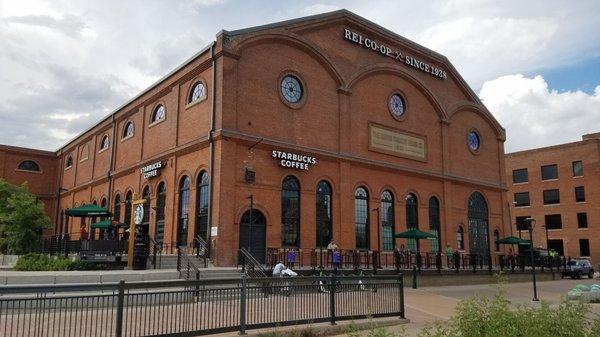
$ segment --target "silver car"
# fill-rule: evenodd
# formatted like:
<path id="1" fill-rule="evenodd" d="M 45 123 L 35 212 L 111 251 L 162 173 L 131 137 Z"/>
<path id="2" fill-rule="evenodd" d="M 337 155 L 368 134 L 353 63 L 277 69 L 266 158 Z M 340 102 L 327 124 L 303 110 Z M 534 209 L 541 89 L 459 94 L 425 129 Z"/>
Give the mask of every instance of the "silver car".
<path id="1" fill-rule="evenodd" d="M 569 276 L 576 279 L 581 279 L 584 274 L 589 278 L 593 278 L 594 271 L 592 265 L 590 261 L 585 259 L 581 259 L 579 260 L 574 260 L 568 261 L 564 270 L 562 273 L 561 277 Z"/>

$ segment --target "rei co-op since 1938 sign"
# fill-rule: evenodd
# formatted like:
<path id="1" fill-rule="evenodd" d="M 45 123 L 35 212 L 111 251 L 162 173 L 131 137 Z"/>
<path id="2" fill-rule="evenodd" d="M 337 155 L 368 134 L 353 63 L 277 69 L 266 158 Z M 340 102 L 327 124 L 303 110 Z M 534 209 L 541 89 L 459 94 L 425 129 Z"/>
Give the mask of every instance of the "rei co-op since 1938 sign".
<path id="1" fill-rule="evenodd" d="M 379 53 L 384 56 L 390 57 L 406 65 L 430 74 L 435 77 L 441 79 L 447 79 L 447 72 L 440 68 L 422 61 L 411 56 L 405 54 L 401 51 L 392 49 L 390 46 L 377 41 L 346 28 L 344 31 L 344 38 L 351 42 L 362 46 L 375 52 Z"/>
<path id="2" fill-rule="evenodd" d="M 314 165 L 317 161 L 316 158 L 309 156 L 294 153 L 290 153 L 281 151 L 273 150 L 272 153 L 272 157 L 279 160 L 280 166 L 287 168 L 294 168 L 302 170 L 308 170 L 310 165 Z"/>

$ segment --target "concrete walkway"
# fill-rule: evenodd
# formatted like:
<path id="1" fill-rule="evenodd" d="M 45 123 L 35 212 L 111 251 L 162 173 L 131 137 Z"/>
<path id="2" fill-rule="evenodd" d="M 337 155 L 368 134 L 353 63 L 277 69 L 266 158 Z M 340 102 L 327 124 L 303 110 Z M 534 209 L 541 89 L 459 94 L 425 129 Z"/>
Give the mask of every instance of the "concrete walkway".
<path id="1" fill-rule="evenodd" d="M 179 272 L 176 270 L 146 270 L 142 271 L 132 270 L 106 270 L 104 271 L 0 271 L 0 285 L 48 284 L 101 283 L 118 282 L 121 280 L 132 282 L 137 281 L 153 281 L 172 280 L 179 279 Z"/>
<path id="2" fill-rule="evenodd" d="M 428 287 L 417 289 L 405 289 L 405 296 L 406 316 L 411 322 L 407 324 L 387 327 L 388 332 L 405 332 L 405 336 L 417 336 L 419 331 L 429 323 L 448 320 L 455 312 L 456 305 L 462 300 L 476 295 L 489 297 L 493 296 L 498 288 L 496 284 L 490 285 L 474 285 L 462 286 Z M 566 279 L 562 280 L 538 282 L 538 298 L 553 305 L 558 304 L 566 295 L 568 291 L 578 284 L 600 284 L 600 280 L 591 280 L 587 279 L 577 280 Z M 507 297 L 514 305 L 539 305 L 532 302 L 533 290 L 531 281 L 526 283 L 514 283 L 503 285 Z M 600 315 L 600 304 L 593 304 L 591 308 L 592 312 Z M 347 334 L 338 335 L 338 337 L 347 336 Z"/>

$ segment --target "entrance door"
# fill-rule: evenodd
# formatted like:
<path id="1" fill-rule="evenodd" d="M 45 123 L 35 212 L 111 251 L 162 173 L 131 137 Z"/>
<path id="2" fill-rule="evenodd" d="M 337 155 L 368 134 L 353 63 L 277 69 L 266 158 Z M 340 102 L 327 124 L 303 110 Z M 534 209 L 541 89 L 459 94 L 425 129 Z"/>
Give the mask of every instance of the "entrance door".
<path id="1" fill-rule="evenodd" d="M 260 211 L 256 210 L 252 212 L 249 210 L 242 215 L 240 222 L 240 230 L 239 247 L 247 249 L 256 259 L 259 263 L 264 264 L 266 255 L 266 220 L 264 216 Z"/>
<path id="2" fill-rule="evenodd" d="M 475 192 L 470 196 L 468 204 L 469 243 L 471 254 L 476 254 L 483 259 L 484 264 L 487 264 L 489 255 L 488 219 L 488 215 L 487 204 L 483 196 L 479 192 Z"/>

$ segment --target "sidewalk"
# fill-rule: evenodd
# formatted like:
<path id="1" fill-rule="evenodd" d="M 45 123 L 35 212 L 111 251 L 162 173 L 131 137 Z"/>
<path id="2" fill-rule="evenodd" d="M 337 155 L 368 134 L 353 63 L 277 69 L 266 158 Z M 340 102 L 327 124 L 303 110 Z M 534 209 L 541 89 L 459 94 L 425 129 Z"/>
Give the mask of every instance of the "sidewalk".
<path id="1" fill-rule="evenodd" d="M 151 281 L 172 280 L 179 279 L 179 272 L 176 270 L 145 270 L 141 271 L 135 270 L 106 270 L 102 271 L 0 271 L 0 285 L 48 284 L 94 283 L 107 283 L 118 282 L 122 280 L 131 282 L 136 281 Z"/>

